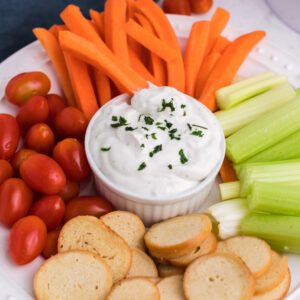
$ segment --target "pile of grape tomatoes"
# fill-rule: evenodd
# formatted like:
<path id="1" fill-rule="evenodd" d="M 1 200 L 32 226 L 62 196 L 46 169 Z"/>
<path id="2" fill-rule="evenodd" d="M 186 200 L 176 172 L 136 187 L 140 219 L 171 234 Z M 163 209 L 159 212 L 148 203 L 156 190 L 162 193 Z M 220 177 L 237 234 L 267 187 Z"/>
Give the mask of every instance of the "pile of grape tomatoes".
<path id="1" fill-rule="evenodd" d="M 42 253 L 46 259 L 57 252 L 57 241 L 61 226 L 70 219 L 79 215 L 92 215 L 98 217 L 113 210 L 113 206 L 107 201 L 101 197 L 91 196 L 79 196 L 80 190 L 80 182 L 89 180 L 90 169 L 85 153 L 83 141 L 88 122 L 82 112 L 76 108 L 68 106 L 63 98 L 55 94 L 48 94 L 51 84 L 49 79 L 43 72 L 29 72 L 17 75 L 8 82 L 5 92 L 6 99 L 19 107 L 16 117 L 4 113 L 0 114 L 0 222 L 5 226 L 11 228 L 8 243 L 9 254 L 16 264 L 22 265 L 30 262 Z"/>

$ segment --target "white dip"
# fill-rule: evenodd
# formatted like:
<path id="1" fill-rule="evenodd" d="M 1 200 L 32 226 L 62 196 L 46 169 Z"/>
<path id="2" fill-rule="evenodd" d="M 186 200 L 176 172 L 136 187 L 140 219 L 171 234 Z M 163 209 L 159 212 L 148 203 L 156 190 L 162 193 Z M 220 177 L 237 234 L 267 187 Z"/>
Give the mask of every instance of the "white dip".
<path id="1" fill-rule="evenodd" d="M 221 142 L 223 138 L 216 119 L 198 102 L 170 87 L 155 87 L 137 92 L 131 99 L 131 103 L 125 101 L 113 102 L 103 108 L 92 129 L 92 135 L 90 141 L 91 154 L 101 172 L 116 185 L 138 195 L 159 197 L 177 194 L 194 187 L 208 175 L 221 159 Z"/>

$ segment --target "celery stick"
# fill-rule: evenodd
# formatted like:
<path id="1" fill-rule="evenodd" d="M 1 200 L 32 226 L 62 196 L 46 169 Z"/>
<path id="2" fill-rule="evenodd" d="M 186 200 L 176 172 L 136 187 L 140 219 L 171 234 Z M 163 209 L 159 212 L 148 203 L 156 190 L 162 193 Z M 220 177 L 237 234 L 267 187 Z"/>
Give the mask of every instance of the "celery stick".
<path id="1" fill-rule="evenodd" d="M 231 136 L 226 139 L 226 155 L 235 163 L 239 163 L 264 150 L 290 135 L 300 130 L 300 96 L 297 96 L 296 98 L 287 104 L 277 109 L 272 111 L 249 124 Z"/>
<path id="2" fill-rule="evenodd" d="M 235 181 L 231 182 L 223 183 L 219 184 L 219 188 L 221 200 L 226 200 L 233 199 L 239 197 L 240 193 L 240 182 L 238 181 Z"/>
<path id="3" fill-rule="evenodd" d="M 221 89 L 216 92 L 216 96 L 218 107 L 223 110 L 227 110 L 248 99 L 258 95 L 267 91 L 281 84 L 288 82 L 287 76 L 281 75 L 279 76 L 275 76 L 262 80 L 256 82 L 228 93 L 224 92 L 227 87 Z"/>
<path id="4" fill-rule="evenodd" d="M 292 186 L 281 184 L 277 184 L 266 182 L 256 181 L 253 185 L 252 191 L 248 197 L 248 204 L 251 211 L 275 213 L 275 214 L 290 215 L 300 216 L 300 181 L 298 186 Z"/>
<path id="5" fill-rule="evenodd" d="M 280 183 L 290 185 L 288 186 L 300 185 L 300 159 L 293 159 L 295 160 L 290 160 L 278 162 L 260 163 L 251 163 L 243 165 L 238 175 L 241 184 L 240 193 L 240 197 L 247 197 L 250 193 L 252 188 L 255 181 L 261 181 L 275 183 Z"/>
<path id="6" fill-rule="evenodd" d="M 251 122 L 257 119 L 261 116 L 291 101 L 296 95 L 295 91 L 292 86 L 286 83 L 278 86 L 262 94 L 252 98 L 228 110 L 224 111 L 219 111 L 215 113 L 216 118 L 218 119 L 223 129 L 225 137 L 229 136 L 245 126 Z"/>
<path id="7" fill-rule="evenodd" d="M 300 131 L 298 131 L 293 134 L 287 137 L 276 144 L 275 144 L 269 148 L 249 158 L 246 162 L 263 162 L 281 160 L 286 160 L 296 158 L 300 158 Z"/>
<path id="8" fill-rule="evenodd" d="M 247 235 L 253 235 L 261 238 L 265 240 L 273 246 L 278 250 L 283 250 L 286 252 L 300 253 L 300 217 L 290 216 L 275 215 L 271 214 L 266 214 L 250 213 L 241 221 L 240 228 L 240 233 Z"/>
<path id="9" fill-rule="evenodd" d="M 300 88 L 297 88 L 295 91 L 297 95 L 300 95 Z"/>
<path id="10" fill-rule="evenodd" d="M 217 89 L 216 95 L 217 99 L 226 97 L 231 94 L 241 89 L 249 86 L 256 83 L 269 78 L 275 77 L 275 75 L 273 72 L 269 71 L 268 72 L 262 73 L 252 77 L 240 80 L 237 81 L 229 85 L 218 90 Z"/>

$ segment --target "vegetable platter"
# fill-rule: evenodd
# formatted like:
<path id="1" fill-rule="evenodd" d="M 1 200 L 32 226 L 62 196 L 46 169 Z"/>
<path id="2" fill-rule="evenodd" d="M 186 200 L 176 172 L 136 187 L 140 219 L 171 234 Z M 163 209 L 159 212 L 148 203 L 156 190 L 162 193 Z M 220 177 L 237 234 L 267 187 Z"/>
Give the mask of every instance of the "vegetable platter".
<path id="1" fill-rule="evenodd" d="M 52 83 L 50 93 L 54 93 L 63 94 L 55 71 L 47 55 L 38 41 L 36 41 L 11 56 L 0 65 L 0 107 L 0 113 L 5 113 L 16 114 L 16 107 L 3 100 L 5 87 L 10 78 L 22 72 L 31 71 L 41 71 L 48 75 Z M 1 246 L 0 251 L 0 298 L 13 300 L 16 299 L 33 299 L 32 282 L 34 274 L 43 260 L 40 256 L 31 263 L 21 267 L 14 264 L 8 256 L 7 249 L 7 241 L 9 230 L 0 225 L 0 242 Z M 287 76 L 290 83 L 296 87 L 300 86 L 300 61 L 288 54 L 280 50 L 281 49 L 264 40 L 252 51 L 247 59 L 238 72 L 238 76 L 242 78 L 249 77 L 268 70 Z M 181 48 L 184 50 L 191 27 L 194 22 L 199 20 L 199 18 L 174 15 L 167 15 L 179 40 Z M 288 254 L 288 259 L 291 272 L 292 282 L 289 294 L 287 299 L 292 300 L 300 299 L 300 256 Z M 216 181 L 207 201 L 200 211 L 202 211 L 212 204 L 219 201 L 218 186 Z M 93 180 L 90 179 L 81 184 L 81 195 L 94 194 Z M 224 36 L 231 40 L 242 34 L 239 30 L 228 26 L 224 32 Z"/>

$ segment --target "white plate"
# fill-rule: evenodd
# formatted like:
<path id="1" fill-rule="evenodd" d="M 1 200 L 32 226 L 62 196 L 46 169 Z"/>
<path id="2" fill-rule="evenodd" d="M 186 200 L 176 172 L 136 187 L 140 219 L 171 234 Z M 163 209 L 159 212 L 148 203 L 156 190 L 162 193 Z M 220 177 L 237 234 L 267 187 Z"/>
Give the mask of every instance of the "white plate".
<path id="1" fill-rule="evenodd" d="M 38 42 L 34 42 L 17 52 L 0 64 L 0 102 L 0 113 L 7 112 L 7 113 L 16 114 L 16 107 L 7 102 L 4 98 L 4 93 L 5 87 L 10 78 L 17 74 L 27 71 L 39 70 L 45 72 L 51 80 L 52 86 L 50 92 L 62 94 L 55 71 L 46 54 Z M 32 281 L 35 272 L 43 260 L 40 256 L 31 263 L 21 267 L 14 264 L 11 260 L 7 252 L 7 241 L 9 230 L 0 225 L 0 299 L 15 300 L 20 299 L 24 300 L 33 299 Z M 300 61 L 296 58 L 283 51 L 279 48 L 264 40 L 254 49 L 237 74 L 243 77 L 248 77 L 267 70 L 271 70 L 277 73 L 287 75 L 291 83 L 296 87 L 300 86 Z M 192 24 L 200 18 L 173 15 L 168 15 L 170 21 L 174 28 L 181 45 L 183 49 Z M 300 299 L 300 265 L 300 256 L 292 255 L 288 255 L 288 260 L 291 271 L 292 279 L 292 284 L 287 300 L 295 300 Z M 231 40 L 243 33 L 233 27 L 227 27 L 223 35 Z M 218 199 L 218 191 L 216 183 L 203 209 Z M 83 194 L 94 193 L 92 182 L 84 185 Z"/>

